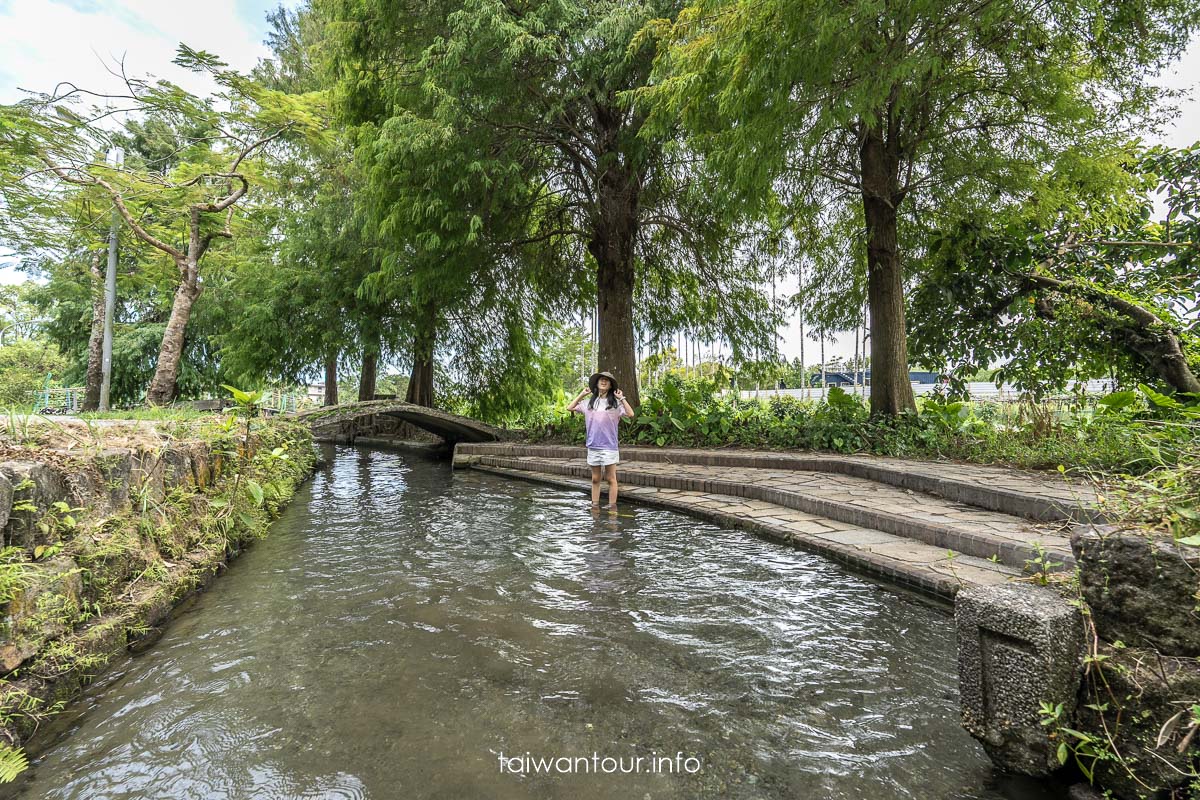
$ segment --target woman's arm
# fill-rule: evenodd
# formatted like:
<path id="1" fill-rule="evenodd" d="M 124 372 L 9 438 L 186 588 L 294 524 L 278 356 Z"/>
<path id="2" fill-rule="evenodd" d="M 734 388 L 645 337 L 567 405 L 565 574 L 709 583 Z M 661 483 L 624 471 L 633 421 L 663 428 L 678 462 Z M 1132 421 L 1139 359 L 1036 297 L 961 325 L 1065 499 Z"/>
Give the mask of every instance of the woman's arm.
<path id="1" fill-rule="evenodd" d="M 631 406 L 628 402 L 622 390 L 617 390 L 614 394 L 619 401 L 621 405 L 623 413 L 623 416 L 632 417 L 634 416 L 634 412 Z"/>
<path id="2" fill-rule="evenodd" d="M 573 412 L 577 410 L 577 407 L 580 402 L 586 395 L 590 394 L 590 387 L 584 389 L 570 404 L 568 407 L 568 412 Z"/>

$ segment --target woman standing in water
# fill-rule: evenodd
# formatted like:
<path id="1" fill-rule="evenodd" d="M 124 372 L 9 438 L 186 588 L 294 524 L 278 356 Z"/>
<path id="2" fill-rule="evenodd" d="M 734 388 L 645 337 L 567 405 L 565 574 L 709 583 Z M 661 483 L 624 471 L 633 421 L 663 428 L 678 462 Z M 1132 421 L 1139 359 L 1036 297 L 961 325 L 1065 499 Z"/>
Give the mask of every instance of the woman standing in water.
<path id="1" fill-rule="evenodd" d="M 634 413 L 612 374 L 608 372 L 597 372 L 590 377 L 588 388 L 580 392 L 568 407 L 568 411 L 582 413 L 585 419 L 587 455 L 587 462 L 591 467 L 593 509 L 599 506 L 601 482 L 606 476 L 609 483 L 609 509 L 616 508 L 618 489 L 616 469 L 619 461 L 618 442 L 618 427 L 621 417 L 632 417 Z M 591 397 L 584 404 L 582 399 L 590 393 Z"/>

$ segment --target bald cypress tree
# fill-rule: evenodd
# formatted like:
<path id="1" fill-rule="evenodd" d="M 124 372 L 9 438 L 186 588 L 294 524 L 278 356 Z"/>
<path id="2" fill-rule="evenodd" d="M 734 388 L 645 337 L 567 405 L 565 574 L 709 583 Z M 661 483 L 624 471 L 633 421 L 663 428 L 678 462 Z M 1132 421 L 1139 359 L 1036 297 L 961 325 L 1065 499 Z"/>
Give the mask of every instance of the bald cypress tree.
<path id="1" fill-rule="evenodd" d="M 905 309 L 907 253 L 917 249 L 922 217 L 954 203 L 960 214 L 986 213 L 993 205 L 1030 198 L 1047 168 L 1065 154 L 1079 162 L 1097 153 L 1106 158 L 1113 143 L 1152 123 L 1158 95 L 1149 78 L 1184 50 L 1200 14 L 1192 0 L 1071 0 L 1050 4 L 1027 0 L 902 0 L 883 4 L 860 0 L 693 0 L 680 15 L 648 25 L 644 34 L 660 42 L 655 84 L 638 92 L 655 125 L 668 128 L 684 120 L 693 143 L 724 176 L 732 194 L 752 207 L 781 197 L 801 215 L 826 214 L 852 220 L 864 249 L 871 327 L 871 406 L 874 414 L 894 414 L 916 407 L 908 378 Z"/>
<path id="2" fill-rule="evenodd" d="M 428 300 L 453 307 L 447 298 L 475 294 L 506 300 L 490 286 L 537 286 L 546 312 L 569 317 L 591 292 L 599 320 L 597 368 L 614 371 L 634 404 L 638 399 L 635 329 L 683 328 L 682 315 L 701 316 L 700 325 L 737 338 L 752 330 L 763 304 L 743 263 L 734 257 L 735 231 L 719 199 L 705 190 L 693 155 L 679 148 L 673 130 L 651 133 L 625 93 L 648 84 L 654 49 L 631 46 L 638 31 L 650 20 L 677 10 L 668 0 L 544 1 L 515 5 L 472 0 L 420 3 L 397 0 L 319 0 L 317 6 L 341 36 L 330 60 L 338 78 L 338 97 L 346 119 L 358 127 L 359 155 L 370 177 L 369 203 L 378 238 L 396 251 L 411 248 L 392 268 Z"/>

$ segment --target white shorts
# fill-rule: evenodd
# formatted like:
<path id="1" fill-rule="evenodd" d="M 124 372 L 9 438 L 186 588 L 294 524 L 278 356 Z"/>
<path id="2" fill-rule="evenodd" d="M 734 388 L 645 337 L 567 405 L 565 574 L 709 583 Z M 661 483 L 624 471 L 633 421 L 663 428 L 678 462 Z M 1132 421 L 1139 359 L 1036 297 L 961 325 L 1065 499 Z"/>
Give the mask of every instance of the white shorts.
<path id="1" fill-rule="evenodd" d="M 592 466 L 605 466 L 619 463 L 619 454 L 617 450 L 605 449 L 588 448 L 587 453 L 587 463 Z"/>

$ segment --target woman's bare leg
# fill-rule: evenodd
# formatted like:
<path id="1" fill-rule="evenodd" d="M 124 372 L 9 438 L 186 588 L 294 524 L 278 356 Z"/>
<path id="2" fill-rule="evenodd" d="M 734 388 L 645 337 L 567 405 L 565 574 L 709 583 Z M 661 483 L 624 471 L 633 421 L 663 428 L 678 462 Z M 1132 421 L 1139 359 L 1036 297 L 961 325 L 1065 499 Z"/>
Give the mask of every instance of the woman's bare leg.
<path id="1" fill-rule="evenodd" d="M 607 472 L 607 478 L 609 482 L 609 507 L 616 507 L 618 493 L 617 468 L 617 464 L 610 464 L 604 468 Z"/>
<path id="2" fill-rule="evenodd" d="M 600 503 L 600 498 L 601 478 L 603 467 L 599 466 L 592 466 L 591 469 L 591 503 L 593 507 L 598 507 Z"/>

